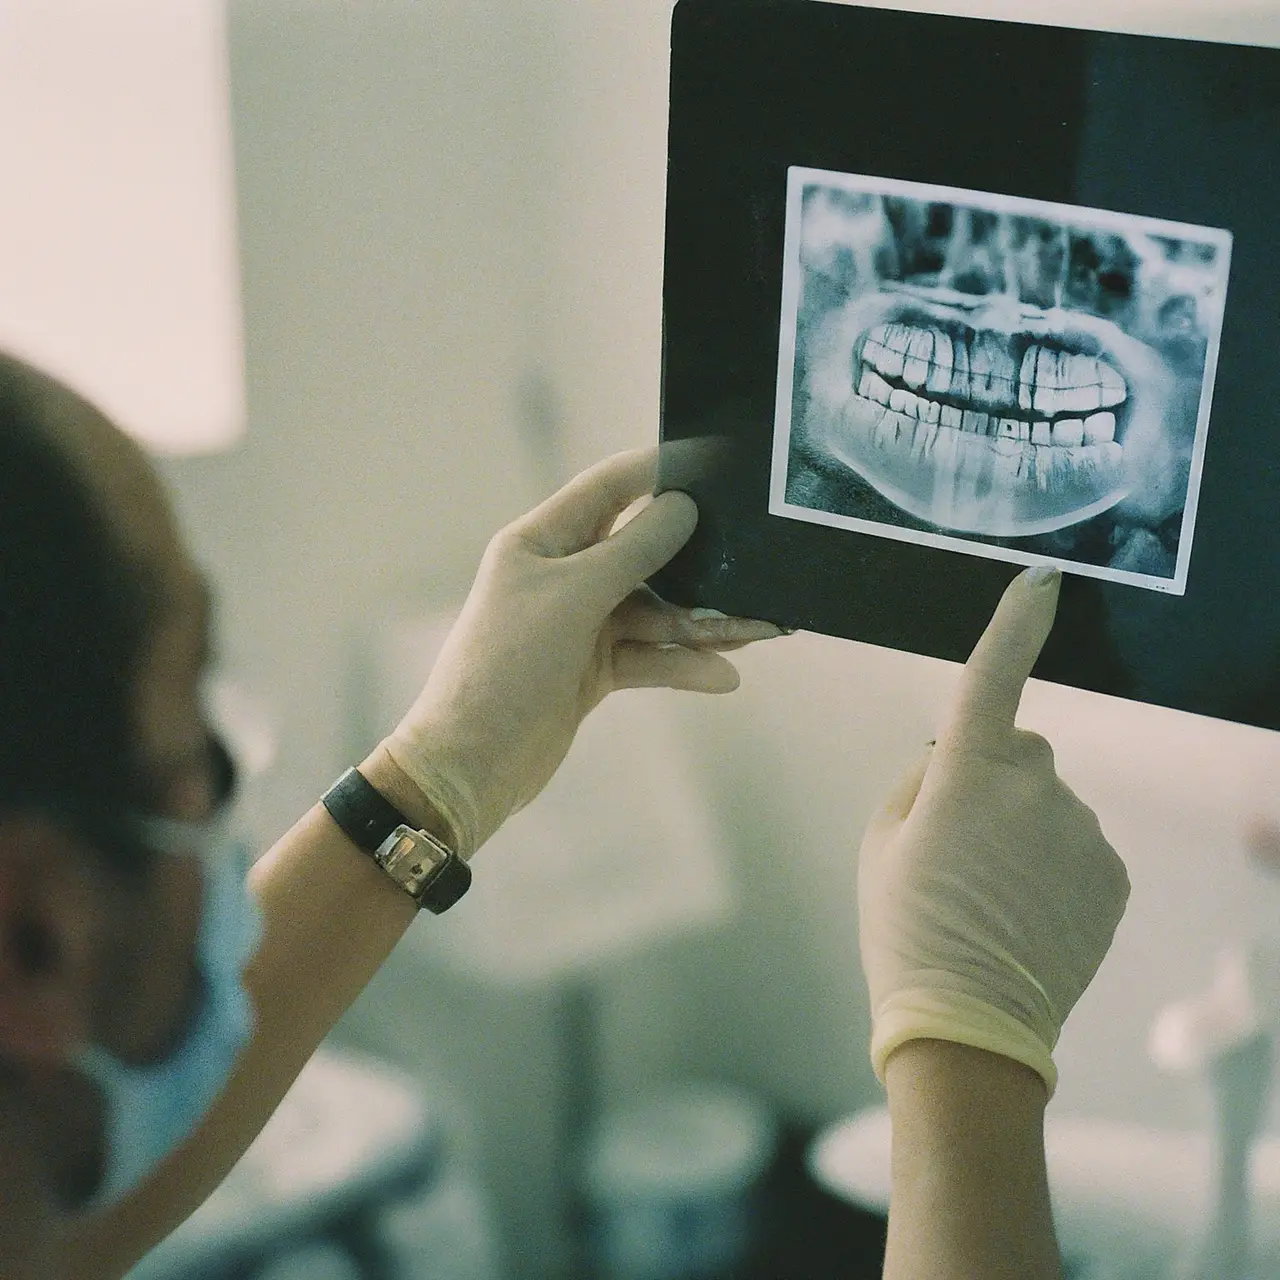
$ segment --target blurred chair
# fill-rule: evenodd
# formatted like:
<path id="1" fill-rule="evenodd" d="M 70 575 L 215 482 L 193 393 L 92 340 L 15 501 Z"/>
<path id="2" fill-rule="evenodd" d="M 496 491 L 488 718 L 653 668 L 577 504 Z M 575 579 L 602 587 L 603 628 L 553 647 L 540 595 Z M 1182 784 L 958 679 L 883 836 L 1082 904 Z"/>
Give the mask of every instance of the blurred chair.
<path id="1" fill-rule="evenodd" d="M 129 1273 L 129 1280 L 255 1280 L 305 1274 L 309 1280 L 397 1280 L 408 1275 L 381 1226 L 385 1211 L 410 1199 L 426 1204 L 442 1178 L 446 1144 L 442 1123 L 423 1096 L 421 1086 L 378 1060 L 322 1047 L 313 1057 L 253 1145 L 210 1199 L 182 1226 Z"/>

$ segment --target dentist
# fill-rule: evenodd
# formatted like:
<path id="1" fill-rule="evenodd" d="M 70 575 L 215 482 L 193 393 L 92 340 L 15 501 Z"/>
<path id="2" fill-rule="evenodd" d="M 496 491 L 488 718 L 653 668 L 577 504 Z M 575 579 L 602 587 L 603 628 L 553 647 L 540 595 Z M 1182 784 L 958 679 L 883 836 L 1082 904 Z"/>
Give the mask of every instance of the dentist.
<path id="1" fill-rule="evenodd" d="M 392 735 L 323 797 L 248 873 L 219 823 L 234 786 L 234 766 L 213 734 L 200 701 L 212 613 L 209 586 L 184 547 L 162 488 L 143 453 L 93 407 L 39 372 L 0 356 L 0 1097 L 0 1275 L 6 1280 L 91 1280 L 122 1275 L 202 1203 L 251 1143 L 319 1044 L 393 948 L 421 907 L 443 911 L 468 887 L 470 858 L 509 815 L 536 795 L 561 763 L 582 718 L 611 690 L 652 685 L 720 694 L 735 689 L 739 676 L 718 650 L 779 634 L 770 624 L 695 616 L 659 602 L 641 586 L 691 535 L 697 510 L 684 494 L 662 495 L 612 535 L 615 519 L 654 485 L 653 453 L 621 454 L 590 470 L 492 539 L 465 607 L 421 695 Z"/>
<path id="2" fill-rule="evenodd" d="M 660 496 L 615 533 L 616 517 L 653 486 L 652 453 L 621 454 L 593 468 L 492 539 L 465 607 L 422 693 L 393 733 L 324 795 L 247 873 L 219 822 L 234 787 L 234 766 L 209 727 L 201 701 L 211 610 L 209 586 L 185 549 L 161 486 L 142 453 L 93 407 L 39 372 L 0 356 L 0 1153 L 0 1273 L 6 1280 L 119 1278 L 204 1201 L 256 1136 L 315 1049 L 423 908 L 444 911 L 468 888 L 470 859 L 507 817 L 536 796 L 561 762 L 583 717 L 613 689 L 645 686 L 728 693 L 739 679 L 721 650 L 778 634 L 768 623 L 698 618 L 655 600 L 641 586 L 691 535 L 697 511 L 683 494 Z M 864 955 L 875 1020 L 873 1057 L 888 1086 L 896 1130 L 888 1275 L 904 1277 L 1057 1276 L 1040 1136 L 1056 1031 L 1100 960 L 1123 906 L 1128 881 L 1089 811 L 1058 782 L 1047 745 L 1012 728 L 1019 690 L 1052 621 L 1056 582 L 1012 586 L 966 671 L 959 701 L 929 760 L 910 774 L 866 834 L 859 877 Z"/>

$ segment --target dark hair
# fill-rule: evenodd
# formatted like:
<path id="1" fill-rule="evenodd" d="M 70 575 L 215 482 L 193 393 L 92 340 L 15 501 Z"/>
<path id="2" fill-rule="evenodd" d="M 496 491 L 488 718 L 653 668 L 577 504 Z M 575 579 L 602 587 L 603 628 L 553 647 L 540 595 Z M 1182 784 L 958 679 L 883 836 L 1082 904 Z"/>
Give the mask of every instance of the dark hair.
<path id="1" fill-rule="evenodd" d="M 26 366 L 0 353 L 0 814 L 38 811 L 72 830 L 114 870 L 131 879 L 143 873 L 148 857 L 130 833 L 138 780 L 132 691 L 152 617 L 147 581 L 121 548 L 91 491 L 47 432 L 45 399 L 36 376 Z"/>

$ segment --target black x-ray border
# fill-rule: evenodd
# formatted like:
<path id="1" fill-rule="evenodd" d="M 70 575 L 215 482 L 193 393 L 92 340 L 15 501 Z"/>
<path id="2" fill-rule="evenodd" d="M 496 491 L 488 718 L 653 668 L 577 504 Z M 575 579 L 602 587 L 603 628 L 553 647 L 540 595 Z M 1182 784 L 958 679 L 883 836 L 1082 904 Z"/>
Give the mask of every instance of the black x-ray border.
<path id="1" fill-rule="evenodd" d="M 1017 566 L 991 559 L 768 515 L 780 317 L 787 168 L 794 165 L 997 193 L 1222 228 L 1233 233 L 1232 264 L 1186 592 L 1179 596 L 1067 574 L 1056 627 L 1034 674 L 1059 683 L 1280 730 L 1280 91 L 1280 50 L 911 13 L 802 0 L 680 0 L 673 14 L 665 268 L 660 486 L 684 488 L 699 501 L 700 525 L 688 547 L 652 583 L 666 599 L 956 661 L 966 658 Z"/>

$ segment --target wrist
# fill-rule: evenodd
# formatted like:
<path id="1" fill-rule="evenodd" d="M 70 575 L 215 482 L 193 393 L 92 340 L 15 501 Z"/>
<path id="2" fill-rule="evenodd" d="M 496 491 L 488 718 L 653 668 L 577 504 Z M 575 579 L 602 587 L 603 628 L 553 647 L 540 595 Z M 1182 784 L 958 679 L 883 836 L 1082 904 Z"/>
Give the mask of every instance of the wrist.
<path id="1" fill-rule="evenodd" d="M 996 1005 L 988 992 L 981 997 L 939 985 L 935 987 L 904 987 L 888 997 L 876 999 L 870 1056 L 878 1078 L 884 1083 L 886 1062 L 899 1047 L 916 1042 L 968 1046 L 1027 1066 L 1041 1075 L 1052 1098 L 1057 1082 L 1057 1071 L 1052 1059 L 1052 1047 L 1058 1038 L 1053 1027 L 1046 1023 L 1036 1030 L 1025 1020 Z"/>
<path id="2" fill-rule="evenodd" d="M 463 847 L 462 838 L 448 817 L 432 798 L 428 796 L 396 762 L 384 744 L 379 744 L 358 766 L 360 773 L 393 805 L 402 813 L 409 823 L 435 836 L 465 860 L 469 860 L 472 850 Z"/>
<path id="3" fill-rule="evenodd" d="M 966 1280 L 979 1275 L 991 1280 L 1061 1280 L 1062 1270 L 1054 1231 L 1044 1152 L 1045 1082 L 1034 1069 L 996 1053 L 953 1042 L 920 1039 L 902 1044 L 887 1060 L 885 1073 L 892 1127 L 892 1183 L 885 1276 L 927 1276 L 934 1280 Z"/>
<path id="4" fill-rule="evenodd" d="M 907 1127 L 919 1121 L 933 1128 L 964 1129 L 976 1132 L 989 1129 L 1010 1133 L 1027 1128 L 1041 1134 L 1049 1093 L 1041 1074 L 1020 1062 L 1000 1054 L 951 1041 L 920 1038 L 901 1044 L 885 1062 L 885 1081 L 889 1108 L 895 1127 L 902 1121 Z"/>

